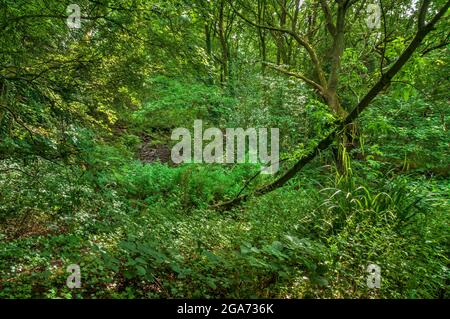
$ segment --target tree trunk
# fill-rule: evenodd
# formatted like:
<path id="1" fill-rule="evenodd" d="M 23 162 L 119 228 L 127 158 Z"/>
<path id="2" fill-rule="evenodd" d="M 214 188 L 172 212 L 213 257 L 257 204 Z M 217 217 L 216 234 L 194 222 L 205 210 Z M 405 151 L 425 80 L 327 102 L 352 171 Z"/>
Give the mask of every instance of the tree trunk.
<path id="1" fill-rule="evenodd" d="M 211 31 L 211 27 L 209 23 L 205 23 L 205 47 L 208 59 L 208 64 L 210 65 L 212 62 L 212 42 Z M 208 84 L 212 85 L 214 83 L 213 76 L 211 68 L 211 66 L 209 66 L 208 70 Z"/>
<path id="2" fill-rule="evenodd" d="M 218 28 L 219 38 L 221 46 L 222 55 L 221 82 L 222 86 L 226 85 L 228 78 L 229 73 L 228 68 L 228 47 L 227 40 L 225 35 L 224 26 L 224 1 L 221 1 L 220 5 L 219 14 Z"/>

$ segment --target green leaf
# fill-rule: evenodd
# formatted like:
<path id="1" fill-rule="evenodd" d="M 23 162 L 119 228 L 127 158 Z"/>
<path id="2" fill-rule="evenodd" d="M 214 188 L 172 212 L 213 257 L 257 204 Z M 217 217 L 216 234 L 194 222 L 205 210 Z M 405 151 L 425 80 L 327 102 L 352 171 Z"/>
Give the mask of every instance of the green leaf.
<path id="1" fill-rule="evenodd" d="M 137 274 L 141 276 L 144 276 L 147 272 L 144 267 L 143 267 L 139 265 L 137 265 L 136 268 Z"/>

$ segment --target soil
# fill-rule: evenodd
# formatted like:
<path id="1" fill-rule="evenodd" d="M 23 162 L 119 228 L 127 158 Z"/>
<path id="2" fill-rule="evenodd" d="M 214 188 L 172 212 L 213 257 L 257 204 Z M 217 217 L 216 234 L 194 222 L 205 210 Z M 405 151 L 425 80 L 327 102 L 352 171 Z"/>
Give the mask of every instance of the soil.
<path id="1" fill-rule="evenodd" d="M 138 156 L 140 160 L 144 163 L 151 163 L 155 162 L 168 163 L 171 165 L 175 164 L 171 160 L 171 149 L 168 145 L 162 144 L 153 144 L 150 136 L 146 135 L 142 135 L 142 144 L 139 150 Z"/>

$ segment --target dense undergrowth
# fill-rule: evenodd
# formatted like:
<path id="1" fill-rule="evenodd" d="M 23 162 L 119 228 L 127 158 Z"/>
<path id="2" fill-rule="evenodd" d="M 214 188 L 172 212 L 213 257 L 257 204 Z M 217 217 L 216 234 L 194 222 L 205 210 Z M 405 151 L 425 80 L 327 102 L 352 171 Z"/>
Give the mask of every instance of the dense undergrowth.
<path id="1" fill-rule="evenodd" d="M 283 94 L 297 97 L 309 116 L 292 116 L 290 103 L 276 114 L 244 116 L 250 107 L 265 97 L 247 94 L 245 100 L 222 96 L 219 90 L 200 84 L 191 84 L 158 78 L 148 104 L 121 120 L 109 133 L 95 134 L 87 128 L 75 127 L 68 133 L 72 147 L 78 150 L 76 158 L 64 163 L 33 157 L 23 161 L 3 159 L 0 165 L 0 298 L 204 298 L 346 298 L 448 298 L 448 223 L 450 214 L 448 168 L 445 132 L 439 131 L 440 114 L 429 112 L 428 116 L 435 126 L 414 127 L 425 147 L 416 151 L 401 139 L 412 131 L 407 122 L 397 127 L 398 140 L 382 134 L 374 141 L 369 130 L 391 129 L 383 115 L 368 114 L 370 121 L 362 135 L 364 143 L 349 156 L 347 175 L 338 174 L 332 164 L 331 154 L 324 153 L 286 186 L 265 196 L 252 198 L 241 206 L 226 212 L 212 209 L 210 205 L 236 196 L 259 169 L 255 164 L 217 165 L 153 163 L 143 164 L 136 156 L 141 141 L 140 132 L 151 135 L 154 143 L 171 144 L 164 127 L 189 126 L 200 113 L 212 125 L 243 126 L 250 123 L 271 127 L 282 127 L 287 164 L 302 152 L 314 138 L 309 131 L 325 132 L 334 118 L 304 91 L 302 96 L 285 90 Z M 430 107 L 417 99 L 412 113 L 410 101 L 386 98 L 382 103 L 391 105 L 384 112 L 404 112 L 414 117 Z M 82 287 L 71 291 L 66 285 L 66 267 L 71 264 L 81 265 Z M 368 289 L 366 266 L 373 263 L 381 267 L 382 284 L 380 289 Z M 267 182 L 271 177 L 261 176 L 253 180 L 245 191 Z M 169 122 L 153 122 L 153 118 L 172 118 Z M 394 148 L 403 158 L 391 159 Z M 427 140 L 435 145 L 431 153 Z M 278 91 L 275 80 L 272 90 Z"/>

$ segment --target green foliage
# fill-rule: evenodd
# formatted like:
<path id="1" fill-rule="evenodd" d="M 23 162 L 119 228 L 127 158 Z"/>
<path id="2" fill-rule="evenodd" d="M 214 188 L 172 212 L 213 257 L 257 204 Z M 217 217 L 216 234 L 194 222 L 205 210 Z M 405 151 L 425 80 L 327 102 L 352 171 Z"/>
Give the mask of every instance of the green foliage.
<path id="1" fill-rule="evenodd" d="M 232 98 L 228 97 L 215 87 L 209 86 L 199 83 L 189 83 L 181 82 L 177 79 L 173 79 L 165 77 L 157 77 L 149 80 L 147 84 L 153 88 L 153 92 L 148 98 L 148 102 L 133 114 L 133 119 L 142 130 L 161 129 L 167 129 L 180 127 L 191 128 L 195 119 L 202 119 L 216 126 L 224 123 L 220 119 L 228 117 L 235 102 Z"/>
<path id="2" fill-rule="evenodd" d="M 335 152 L 324 150 L 282 187 L 262 196 L 249 196 L 247 201 L 229 211 L 221 211 L 214 205 L 258 189 L 277 177 L 259 175 L 259 164 L 173 164 L 166 156 L 154 157 L 159 149 L 170 150 L 172 128 L 192 128 L 195 119 L 202 119 L 205 127 L 280 128 L 281 174 L 316 146 L 337 125 L 339 110 L 350 111 L 401 56 L 417 30 L 419 2 L 408 0 L 383 0 L 385 13 L 380 30 L 368 29 L 363 13 L 365 1 L 348 3 L 342 54 L 337 37 L 319 6 L 267 1 L 238 1 L 232 9 L 229 1 L 145 0 L 78 1 L 82 11 L 82 28 L 75 30 L 66 25 L 66 3 L 59 1 L 0 0 L 0 264 L 0 298 L 449 298 L 449 136 L 449 81 L 448 26 L 443 22 L 436 24 L 409 60 L 350 128 L 339 132 Z M 80 265 L 82 285 L 78 290 L 66 287 L 67 265 Z M 381 267 L 381 289 L 368 288 L 366 266 L 374 263 Z M 443 1 L 431 1 L 426 21 L 443 6 Z M 272 31 L 249 24 L 240 15 L 258 24 L 274 26 Z M 330 5 L 332 19 L 336 19 L 339 4 Z M 332 82 L 337 60 L 340 65 L 336 83 Z M 277 26 L 293 28 L 292 32 L 276 32 Z"/>
<path id="3" fill-rule="evenodd" d="M 385 158 L 405 170 L 414 169 L 424 172 L 429 172 L 436 175 L 448 176 L 450 164 L 449 160 L 447 123 L 450 115 L 448 107 L 438 103 L 431 104 L 419 98 L 405 102 L 404 100 L 390 97 L 383 97 L 377 102 L 377 107 L 382 108 L 383 112 L 376 113 L 377 108 L 371 110 L 363 117 L 362 124 L 366 139 L 365 144 L 370 145 L 365 150 L 370 158 L 381 159 Z"/>

